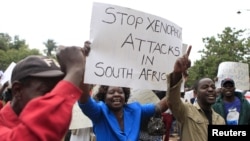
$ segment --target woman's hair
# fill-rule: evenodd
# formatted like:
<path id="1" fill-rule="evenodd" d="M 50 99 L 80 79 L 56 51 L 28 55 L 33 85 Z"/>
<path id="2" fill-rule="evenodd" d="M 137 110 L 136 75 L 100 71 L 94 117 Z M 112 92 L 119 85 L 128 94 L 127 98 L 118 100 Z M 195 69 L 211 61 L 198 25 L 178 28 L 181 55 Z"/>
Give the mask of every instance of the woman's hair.
<path id="1" fill-rule="evenodd" d="M 94 99 L 98 101 L 104 101 L 108 90 L 109 86 L 105 85 L 101 85 L 99 88 L 97 93 L 95 94 Z M 130 88 L 125 87 L 121 87 L 123 90 L 125 97 L 125 102 L 127 103 L 128 100 L 130 96 Z"/>

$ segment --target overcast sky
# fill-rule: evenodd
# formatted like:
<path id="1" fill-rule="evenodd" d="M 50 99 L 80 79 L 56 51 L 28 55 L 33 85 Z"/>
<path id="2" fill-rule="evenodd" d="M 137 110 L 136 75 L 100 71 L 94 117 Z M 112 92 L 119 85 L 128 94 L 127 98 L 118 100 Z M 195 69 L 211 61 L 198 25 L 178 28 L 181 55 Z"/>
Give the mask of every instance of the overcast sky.
<path id="1" fill-rule="evenodd" d="M 92 9 L 92 4 L 94 0 L 12 0 L 0 0 L 0 16 L 1 20 L 0 25 L 0 33 L 7 33 L 11 36 L 18 35 L 21 39 L 25 39 L 30 48 L 37 48 L 41 50 L 46 49 L 42 42 L 46 42 L 49 39 L 53 39 L 59 45 L 74 45 L 83 46 L 84 41 L 89 39 L 90 22 Z M 183 43 L 185 43 L 193 46 L 190 57 L 192 61 L 199 59 L 201 55 L 196 52 L 204 47 L 204 45 L 201 38 L 215 36 L 223 31 L 225 27 L 230 27 L 238 29 L 250 29 L 250 0 L 96 0 L 96 2 L 101 2 L 130 8 L 161 17 L 171 21 L 182 27 L 182 33 Z M 242 11 L 242 14 L 237 14 L 238 9 Z"/>

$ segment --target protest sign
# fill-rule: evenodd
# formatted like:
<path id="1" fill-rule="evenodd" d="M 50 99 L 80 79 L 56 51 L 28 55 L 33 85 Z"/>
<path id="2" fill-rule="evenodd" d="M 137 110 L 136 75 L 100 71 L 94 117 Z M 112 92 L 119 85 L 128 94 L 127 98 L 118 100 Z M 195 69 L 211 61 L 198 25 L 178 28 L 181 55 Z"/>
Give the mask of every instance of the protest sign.
<path id="1" fill-rule="evenodd" d="M 248 64 L 244 63 L 236 62 L 223 62 L 219 64 L 218 72 L 217 76 L 218 78 L 218 82 L 216 87 L 220 88 L 221 86 L 221 81 L 225 78 L 230 78 L 234 80 L 235 81 L 235 85 L 236 89 L 243 90 L 249 90 L 249 73 Z"/>
<path id="2" fill-rule="evenodd" d="M 83 128 L 92 127 L 92 121 L 85 115 L 83 113 L 79 107 L 77 102 L 76 102 L 73 107 L 72 113 L 72 117 L 69 129 L 71 130 L 72 129 L 78 129 Z"/>
<path id="3" fill-rule="evenodd" d="M 170 21 L 157 16 L 145 13 L 128 8 L 108 4 L 98 3 L 94 3 L 92 13 L 90 37 L 91 45 L 91 52 L 87 59 L 86 63 L 85 78 L 84 82 L 91 84 L 111 85 L 116 86 L 124 86 L 137 89 L 165 90 L 167 89 L 166 82 L 166 74 L 172 71 L 175 60 L 182 55 L 182 28 Z"/>
<path id="4" fill-rule="evenodd" d="M 14 68 L 16 64 L 17 63 L 12 62 L 7 68 L 5 72 L 3 74 L 0 81 L 2 85 L 6 82 L 11 80 L 12 71 Z"/>
<path id="5" fill-rule="evenodd" d="M 138 89 L 136 90 L 132 89 L 131 91 L 131 95 L 128 101 L 128 103 L 137 102 L 141 103 L 142 104 L 151 103 L 155 103 L 155 104 L 159 102 L 160 100 L 155 93 L 151 90 L 142 89 Z"/>

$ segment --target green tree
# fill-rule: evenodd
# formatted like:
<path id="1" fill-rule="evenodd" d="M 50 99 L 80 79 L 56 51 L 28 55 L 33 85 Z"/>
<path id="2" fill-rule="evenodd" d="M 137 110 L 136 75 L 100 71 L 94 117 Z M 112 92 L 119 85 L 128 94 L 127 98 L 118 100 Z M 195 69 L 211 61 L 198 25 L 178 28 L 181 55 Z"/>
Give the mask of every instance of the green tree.
<path id="1" fill-rule="evenodd" d="M 203 77 L 215 78 L 217 75 L 218 67 L 221 62 L 229 61 L 247 63 L 250 61 L 250 38 L 246 36 L 246 30 L 237 30 L 234 28 L 227 27 L 223 30 L 222 34 L 217 34 L 217 38 L 213 37 L 215 36 L 203 38 L 203 43 L 205 44 L 205 48 L 199 51 L 200 54 L 201 52 L 201 59 L 194 62 L 194 64 L 189 70 L 189 77 L 187 83 L 188 86 L 192 86 L 195 80 L 196 80 Z"/>
<path id="2" fill-rule="evenodd" d="M 12 61 L 13 62 L 17 62 L 22 59 L 30 55 L 40 55 L 39 50 L 35 49 L 30 49 L 22 47 L 23 48 L 15 49 L 10 49 L 6 51 L 0 50 L 0 70 L 1 70 L 5 71 Z"/>
<path id="3" fill-rule="evenodd" d="M 12 37 L 5 33 L 0 33 L 0 70 L 1 70 L 5 71 L 7 68 L 11 63 L 12 62 L 17 62 L 22 59 L 26 57 L 27 56 L 32 55 L 36 55 L 40 54 L 38 49 L 29 49 L 27 45 L 25 40 L 21 40 L 20 41 L 19 36 L 14 36 L 14 41 L 12 41 Z"/>
<path id="4" fill-rule="evenodd" d="M 47 41 L 43 43 L 46 47 L 45 51 L 44 49 L 44 54 L 45 52 L 47 56 L 54 56 L 52 52 L 55 51 L 56 51 L 57 46 L 55 41 L 51 39 L 48 39 Z"/>
<path id="5" fill-rule="evenodd" d="M 8 49 L 10 45 L 9 45 L 11 42 L 11 38 L 8 34 L 4 33 L 0 33 L 0 49 L 3 50 L 7 50 Z"/>
<path id="6" fill-rule="evenodd" d="M 14 41 L 10 44 L 10 48 L 17 49 L 24 48 L 28 48 L 28 45 L 27 45 L 25 40 L 21 40 L 20 41 L 19 36 L 14 36 Z"/>

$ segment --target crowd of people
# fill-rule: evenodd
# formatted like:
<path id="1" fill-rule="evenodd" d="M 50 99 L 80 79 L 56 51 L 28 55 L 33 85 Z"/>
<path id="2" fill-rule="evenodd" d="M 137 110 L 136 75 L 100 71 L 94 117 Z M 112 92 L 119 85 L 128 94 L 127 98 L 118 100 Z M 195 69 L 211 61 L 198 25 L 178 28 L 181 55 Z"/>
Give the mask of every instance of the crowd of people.
<path id="1" fill-rule="evenodd" d="M 1 94 L 0 113 L 0 139 L 4 141 L 22 140 L 29 141 L 54 141 L 69 140 L 68 133 L 73 134 L 69 131 L 69 127 L 71 120 L 73 104 L 77 103 L 83 114 L 87 116 L 93 123 L 91 130 L 95 137 L 93 140 L 100 141 L 123 141 L 127 140 L 134 141 L 168 141 L 171 133 L 172 124 L 175 120 L 177 123 L 180 140 L 186 141 L 206 141 L 208 134 L 208 125 L 250 125 L 250 105 L 242 93 L 236 91 L 234 79 L 227 78 L 222 81 L 220 91 L 217 92 L 214 80 L 210 78 L 200 78 L 193 86 L 192 91 L 194 95 L 190 101 L 181 100 L 184 96 L 181 90 L 181 85 L 187 76 L 187 70 L 192 65 L 188 57 L 191 51 L 191 45 L 188 49 L 186 54 L 176 60 L 173 71 L 167 75 L 167 91 L 164 91 L 158 103 L 150 103 L 144 104 L 137 102 L 128 103 L 131 93 L 130 88 L 114 86 L 100 85 L 95 95 L 90 95 L 91 88 L 89 84 L 84 84 L 84 75 L 86 58 L 90 53 L 90 42 L 86 41 L 83 49 L 80 47 L 69 47 L 61 46 L 57 54 L 57 60 L 43 56 L 32 55 L 25 58 L 17 63 L 12 72 L 10 83 L 5 83 L 0 90 Z M 151 137 L 143 132 L 147 133 L 145 126 L 150 118 L 156 114 L 161 115 L 165 124 L 167 129 L 164 135 Z"/>

